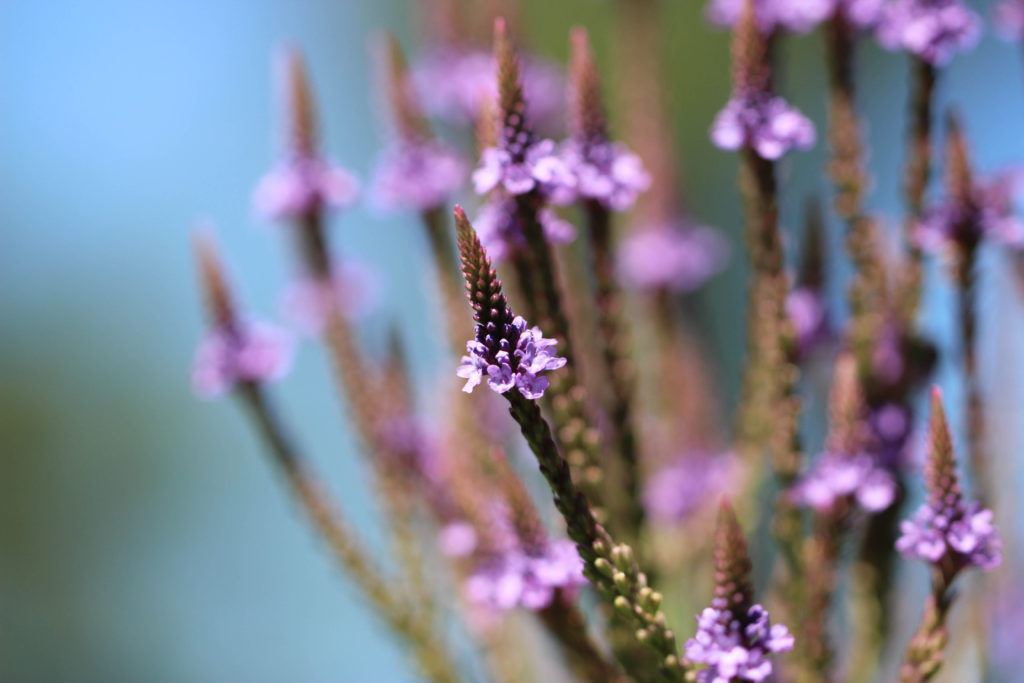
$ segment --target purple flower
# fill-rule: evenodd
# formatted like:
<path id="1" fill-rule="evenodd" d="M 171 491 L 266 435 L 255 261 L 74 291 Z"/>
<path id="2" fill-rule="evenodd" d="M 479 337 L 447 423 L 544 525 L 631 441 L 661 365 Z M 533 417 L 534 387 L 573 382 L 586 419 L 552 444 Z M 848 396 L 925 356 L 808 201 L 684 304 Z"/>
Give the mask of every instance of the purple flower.
<path id="1" fill-rule="evenodd" d="M 993 523 L 993 513 L 974 502 L 965 505 L 957 499 L 954 504 L 937 508 L 930 503 L 922 505 L 911 519 L 900 522 L 901 535 L 896 544 L 896 549 L 908 557 L 917 558 L 935 564 L 948 555 L 957 567 L 974 565 L 986 571 L 998 567 L 1002 559 L 1001 540 Z"/>
<path id="2" fill-rule="evenodd" d="M 372 195 L 379 206 L 388 210 L 405 209 L 424 211 L 440 207 L 461 185 L 466 177 L 467 169 L 465 163 L 453 149 L 436 141 L 398 143 L 385 150 L 379 158 L 372 186 Z"/>
<path id="3" fill-rule="evenodd" d="M 431 114 L 460 125 L 476 122 L 482 101 L 486 98 L 497 101 L 497 70 L 495 58 L 490 52 L 461 50 L 456 48 L 442 48 L 434 51 L 415 64 L 412 71 L 412 79 L 417 90 L 418 98 L 425 110 Z M 531 112 L 538 122 L 545 124 L 557 120 L 562 105 L 564 89 L 561 75 L 556 67 L 542 60 L 526 58 L 522 64 L 525 97 L 530 103 Z"/>
<path id="4" fill-rule="evenodd" d="M 993 8 L 992 23 L 997 34 L 1002 38 L 1008 40 L 1017 40 L 1024 36 L 1024 2 L 1020 0 L 1002 0 Z"/>
<path id="5" fill-rule="evenodd" d="M 760 604 L 754 604 L 739 619 L 731 610 L 708 607 L 697 617 L 698 627 L 695 637 L 687 641 L 685 648 L 686 657 L 696 663 L 704 664 L 709 667 L 696 673 L 699 683 L 727 683 L 731 681 L 764 681 L 772 674 L 773 666 L 769 658 L 770 654 L 792 650 L 795 641 L 786 627 L 780 624 L 770 625 L 768 612 Z M 717 598 L 712 605 L 723 602 Z"/>
<path id="6" fill-rule="evenodd" d="M 571 202 L 576 180 L 557 152 L 554 141 L 546 139 L 530 144 L 521 144 L 514 142 L 506 147 L 488 148 L 482 151 L 481 164 L 471 175 L 476 192 L 482 195 L 501 185 L 510 195 L 522 195 L 539 188 L 554 202 L 561 204 Z"/>
<path id="7" fill-rule="evenodd" d="M 456 375 L 467 380 L 463 390 L 469 393 L 486 378 L 489 387 L 497 393 L 504 393 L 515 387 L 528 399 L 539 399 L 548 386 L 548 379 L 539 373 L 560 368 L 566 364 L 566 359 L 555 355 L 556 340 L 543 337 L 539 327 L 528 328 L 525 320 L 517 315 L 509 326 L 497 337 L 489 330 L 486 336 L 486 344 L 477 340 L 467 342 L 468 355 L 462 357 L 462 362 Z M 492 352 L 491 348 L 498 348 L 498 352 Z"/>
<path id="8" fill-rule="evenodd" d="M 607 142 L 592 144 L 569 140 L 562 146 L 562 155 L 568 168 L 575 177 L 575 193 L 577 197 L 598 201 L 609 210 L 624 211 L 632 207 L 638 195 L 650 187 L 651 180 L 640 159 L 623 144 Z"/>
<path id="9" fill-rule="evenodd" d="M 821 293 L 812 287 L 798 287 L 791 291 L 786 300 L 785 307 L 787 315 L 793 326 L 800 355 L 806 357 L 815 347 L 828 341 L 832 338 L 832 331 L 829 323 L 826 304 Z"/>
<path id="10" fill-rule="evenodd" d="M 208 399 L 223 395 L 240 382 L 264 382 L 278 379 L 284 376 L 290 367 L 293 347 L 291 337 L 281 328 L 262 322 L 245 322 L 232 329 L 217 329 L 210 332 L 201 342 L 196 351 L 192 372 L 193 391 L 201 398 Z"/>
<path id="11" fill-rule="evenodd" d="M 917 240 L 922 248 L 937 252 L 953 243 L 976 243 L 983 238 L 999 243 L 1017 247 L 1024 245 L 1024 224 L 1014 214 L 1013 199 L 1020 181 L 1020 171 L 1013 171 L 997 175 L 990 180 L 976 183 L 968 202 L 959 201 L 949 198 L 929 210 L 918 225 Z"/>
<path id="12" fill-rule="evenodd" d="M 275 220 L 285 220 L 299 218 L 321 207 L 344 208 L 354 203 L 358 195 L 359 183 L 349 171 L 319 159 L 300 157 L 279 163 L 260 180 L 254 192 L 253 203 L 258 213 Z"/>
<path id="13" fill-rule="evenodd" d="M 833 510 L 837 502 L 843 500 L 856 503 L 867 512 L 879 512 L 891 506 L 896 494 L 896 483 L 891 473 L 878 465 L 870 454 L 860 453 L 853 456 L 835 453 L 826 453 L 818 459 L 814 466 L 790 491 L 791 497 L 796 504 L 810 507 L 821 512 L 827 512 Z"/>
<path id="14" fill-rule="evenodd" d="M 780 97 L 746 88 L 744 92 L 734 94 L 725 107 L 717 115 L 711 127 L 711 140 L 719 149 L 738 150 L 748 146 L 752 148 L 765 160 L 778 160 L 791 149 L 807 150 L 814 145 L 816 138 L 815 130 L 811 121 Z"/>
<path id="15" fill-rule="evenodd" d="M 527 246 L 519 221 L 517 204 L 514 198 L 498 193 L 491 195 L 482 207 L 474 223 L 482 242 L 493 260 L 499 261 L 509 257 L 516 251 Z M 561 218 L 550 208 L 542 208 L 536 213 L 545 237 L 551 244 L 568 244 L 576 238 L 576 231 L 572 223 Z"/>
<path id="16" fill-rule="evenodd" d="M 626 239 L 619 247 L 617 257 L 617 269 L 621 280 L 626 287 L 646 290 L 664 287 L 674 291 L 689 291 L 696 288 L 725 265 L 728 252 L 727 245 L 715 230 L 700 226 L 689 226 L 684 222 L 677 222 L 640 230 L 634 235 Z"/>
<path id="17" fill-rule="evenodd" d="M 864 18 L 869 15 L 866 6 L 867 0 L 755 0 L 756 18 L 760 32 L 767 35 L 779 30 L 797 33 L 805 33 L 810 31 L 833 14 L 838 5 L 857 11 L 847 14 L 856 26 L 860 27 Z M 742 12 L 746 0 L 711 0 L 706 9 L 706 16 L 712 24 L 722 27 L 733 27 Z M 875 5 L 879 4 L 878 0 L 871 0 Z"/>
<path id="18" fill-rule="evenodd" d="M 375 307 L 380 298 L 381 285 L 376 273 L 368 267 L 362 264 L 346 261 L 336 272 L 330 284 L 309 278 L 299 280 L 290 285 L 282 297 L 281 308 L 283 317 L 303 336 L 318 336 L 323 330 L 332 306 L 336 304 L 344 317 L 355 318 L 364 315 Z"/>
<path id="19" fill-rule="evenodd" d="M 972 48 L 980 35 L 981 21 L 977 14 L 959 0 L 894 0 L 884 7 L 877 31 L 877 39 L 888 50 L 905 50 L 934 65 L 941 66 L 949 62 L 955 53 Z"/>
<path id="20" fill-rule="evenodd" d="M 455 521 L 447 524 L 439 531 L 438 540 L 442 553 L 449 557 L 457 558 L 469 556 L 476 549 L 478 541 L 476 531 L 472 524 L 464 521 Z"/>
<path id="21" fill-rule="evenodd" d="M 468 598 L 476 603 L 485 605 L 497 610 L 507 610 L 519 606 L 533 610 L 542 609 L 550 605 L 558 589 L 574 589 L 587 584 L 583 572 L 583 563 L 573 543 L 567 540 L 552 540 L 539 547 L 525 548 L 520 545 L 484 560 L 481 565 L 466 581 L 465 590 Z"/>
<path id="22" fill-rule="evenodd" d="M 650 477 L 644 489 L 644 502 L 652 518 L 666 522 L 679 522 L 685 520 L 704 504 L 717 498 L 729 490 L 739 475 L 740 463 L 731 453 L 694 452 L 686 454 Z"/>

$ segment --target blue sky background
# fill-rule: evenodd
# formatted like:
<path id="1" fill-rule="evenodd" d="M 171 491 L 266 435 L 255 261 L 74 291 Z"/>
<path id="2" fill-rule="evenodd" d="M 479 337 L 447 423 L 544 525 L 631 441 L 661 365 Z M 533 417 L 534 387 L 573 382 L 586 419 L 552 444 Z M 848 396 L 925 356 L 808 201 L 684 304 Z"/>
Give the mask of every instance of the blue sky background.
<path id="1" fill-rule="evenodd" d="M 0 672 L 9 680 L 281 681 L 398 681 L 412 678 L 404 658 L 339 575 L 276 480 L 235 405 L 199 403 L 188 391 L 188 366 L 201 328 L 187 236 L 197 218 L 213 220 L 237 285 L 254 310 L 270 314 L 290 267 L 281 233 L 252 216 L 250 190 L 276 150 L 270 67 L 274 47 L 290 42 L 305 51 L 317 90 L 327 150 L 365 178 L 382 131 L 371 92 L 368 38 L 376 28 L 390 28 L 409 40 L 416 34 L 406 3 L 341 1 L 89 2 L 8 0 L 0 6 L 0 458 Z M 705 131 L 728 94 L 727 37 L 706 28 L 694 3 L 669 3 L 666 94 L 678 128 L 690 206 L 699 217 L 735 238 L 739 230 L 734 158 L 710 148 Z M 1024 80 L 1017 48 L 987 37 L 978 50 L 956 61 L 943 81 L 941 97 L 962 109 L 979 168 L 992 170 L 1024 159 Z M 352 519 L 373 539 L 375 518 L 353 441 L 342 427 L 321 352 L 307 345 L 277 396 L 304 443 L 325 471 Z M 395 295 L 425 282 L 425 246 L 414 220 L 382 217 L 361 209 L 336 220 L 335 236 L 344 251 L 377 266 L 388 283 L 384 303 L 362 330 L 368 343 L 379 343 L 389 320 L 401 320 L 406 331 L 428 330 L 432 320 L 415 298 Z M 871 46 L 861 55 L 863 104 L 869 118 L 876 184 L 872 207 L 895 215 L 898 205 L 906 62 Z M 1000 356 L 985 367 L 1001 411 L 994 421 L 999 453 L 1018 455 L 1021 368 L 1015 357 L 1021 326 L 1019 292 L 995 259 L 986 279 L 984 342 Z M 527 42 L 548 56 L 564 59 L 567 30 L 574 22 L 591 26 L 604 65 L 617 38 L 607 3 L 585 0 L 559 3 L 524 2 Z M 706 336 L 722 357 L 733 358 L 720 377 L 728 395 L 735 386 L 743 282 L 737 257 L 733 268 L 715 280 L 702 300 Z M 820 35 L 787 42 L 782 80 L 789 96 L 821 125 L 824 109 Z M 796 226 L 805 195 L 820 187 L 824 145 L 785 164 L 785 221 Z M 930 299 L 927 328 L 942 336 L 953 318 L 949 298 L 941 293 Z M 437 369 L 437 344 L 426 338 L 412 348 L 421 379 Z M 945 365 L 942 379 L 956 401 L 955 366 Z M 1019 491 L 1019 472 L 1006 464 L 1008 491 Z"/>

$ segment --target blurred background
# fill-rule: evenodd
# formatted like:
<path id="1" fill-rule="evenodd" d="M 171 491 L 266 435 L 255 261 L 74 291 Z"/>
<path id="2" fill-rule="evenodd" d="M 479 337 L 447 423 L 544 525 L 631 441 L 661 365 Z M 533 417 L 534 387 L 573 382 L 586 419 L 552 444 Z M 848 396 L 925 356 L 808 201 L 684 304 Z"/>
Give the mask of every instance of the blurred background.
<path id="1" fill-rule="evenodd" d="M 394 30 L 412 55 L 422 37 L 413 5 L 399 0 L 96 2 L 6 0 L 0 7 L 0 529 L 0 678 L 11 681 L 396 681 L 414 678 L 406 660 L 348 586 L 281 487 L 241 414 L 229 401 L 201 403 L 189 391 L 189 366 L 202 326 L 188 240 L 198 219 L 213 221 L 239 292 L 254 311 L 271 315 L 291 268 L 281 231 L 254 216 L 250 190 L 277 151 L 271 65 L 274 49 L 289 43 L 305 52 L 317 92 L 326 150 L 366 179 L 385 130 L 373 91 L 368 39 L 379 29 Z M 736 392 L 744 284 L 734 157 L 710 146 L 707 126 L 729 95 L 727 36 L 704 23 L 699 2 L 663 2 L 665 94 L 676 129 L 687 206 L 702 222 L 719 227 L 734 244 L 732 265 L 692 300 L 704 340 L 719 362 L 722 393 L 730 403 Z M 978 168 L 991 171 L 1024 160 L 1024 84 L 1018 46 L 998 42 L 988 32 L 978 49 L 955 60 L 941 86 L 940 100 L 960 107 Z M 349 515 L 371 539 L 377 523 L 353 440 L 342 424 L 320 349 L 307 344 L 276 396 L 301 441 L 324 470 Z M 380 308 L 361 326 L 366 341 L 378 343 L 393 320 L 414 331 L 431 320 L 418 298 L 399 295 L 426 279 L 426 245 L 415 217 L 385 217 L 362 207 L 335 219 L 334 238 L 345 252 L 374 265 L 385 284 Z M 860 78 L 876 183 L 870 207 L 898 216 L 907 61 L 869 43 L 861 53 Z M 1014 356 L 1022 329 L 1018 286 L 1003 267 L 984 276 L 983 344 L 1000 354 L 999 368 L 986 367 L 993 403 L 1003 410 L 992 420 L 1000 453 L 1019 454 L 1022 371 Z M 587 25 L 606 73 L 616 52 L 613 3 L 596 0 L 522 1 L 519 43 L 541 55 L 564 62 L 570 25 Z M 784 41 L 781 80 L 788 96 L 823 128 L 825 107 L 821 36 L 816 34 Z M 784 164 L 784 223 L 798 230 L 803 201 L 823 187 L 824 144 L 793 157 Z M 945 339 L 953 316 L 942 287 L 930 299 L 926 327 L 940 340 Z M 411 351 L 418 364 L 437 362 L 438 342 L 430 337 Z M 957 403 L 955 375 L 946 360 L 940 379 Z M 1006 465 L 1006 487 L 1021 491 L 1018 468 Z M 839 304 L 844 284 L 836 282 L 830 295 Z M 1002 509 L 999 521 L 1008 528 L 1012 512 Z"/>

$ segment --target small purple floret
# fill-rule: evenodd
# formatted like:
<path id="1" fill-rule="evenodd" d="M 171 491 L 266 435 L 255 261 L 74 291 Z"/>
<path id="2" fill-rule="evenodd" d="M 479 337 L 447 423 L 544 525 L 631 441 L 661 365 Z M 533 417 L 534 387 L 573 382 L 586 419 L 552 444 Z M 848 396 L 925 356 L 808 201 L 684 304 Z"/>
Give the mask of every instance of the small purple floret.
<path id="1" fill-rule="evenodd" d="M 851 456 L 846 454 L 826 453 L 817 460 L 813 468 L 791 490 L 790 495 L 796 504 L 810 507 L 820 512 L 832 511 L 840 500 L 855 502 L 866 511 L 874 513 L 882 511 L 891 505 L 896 495 L 896 483 L 891 473 L 878 465 L 870 454 L 862 453 Z"/>
<path id="2" fill-rule="evenodd" d="M 733 151 L 749 147 L 765 160 L 777 160 L 792 149 L 806 150 L 812 148 L 816 139 L 815 129 L 811 121 L 781 98 L 753 91 L 743 94 L 735 94 L 718 114 L 713 122 L 710 135 L 713 143 L 721 149 Z"/>
<path id="3" fill-rule="evenodd" d="M 697 617 L 698 627 L 695 636 L 686 642 L 685 655 L 693 662 L 709 666 L 697 673 L 697 681 L 701 683 L 726 683 L 730 681 L 750 681 L 759 682 L 768 679 L 773 670 L 773 665 L 769 658 L 770 654 L 788 651 L 793 648 L 794 639 L 785 626 L 780 624 L 770 625 L 768 612 L 759 604 L 752 605 L 742 620 L 738 619 L 728 610 L 708 607 Z"/>
<path id="4" fill-rule="evenodd" d="M 575 193 L 578 198 L 598 201 L 606 208 L 613 211 L 625 211 L 632 207 L 638 195 L 649 188 L 651 180 L 640 159 L 623 144 L 607 142 L 592 144 L 581 144 L 573 139 L 563 143 L 562 156 L 566 165 L 575 178 Z"/>
<path id="5" fill-rule="evenodd" d="M 409 209 L 419 211 L 426 211 L 443 206 L 451 195 L 459 189 L 465 179 L 467 172 L 466 164 L 452 148 L 435 141 L 397 143 L 384 151 L 379 159 L 372 186 L 371 193 L 376 204 L 387 210 Z"/>
<path id="6" fill-rule="evenodd" d="M 976 501 L 965 505 L 957 498 L 952 504 L 937 508 L 929 503 L 922 505 L 910 520 L 902 521 L 900 527 L 901 535 L 896 544 L 896 549 L 908 557 L 921 559 L 932 564 L 938 563 L 947 555 L 956 567 L 975 566 L 988 571 L 999 566 L 1002 559 L 1002 543 L 994 524 L 992 511 L 981 507 Z"/>
<path id="7" fill-rule="evenodd" d="M 517 216 L 517 204 L 514 198 L 498 192 L 490 195 L 479 211 L 474 224 L 482 243 L 493 260 L 500 261 L 508 258 L 518 250 L 526 247 L 527 243 Z M 552 209 L 545 207 L 537 211 L 537 219 L 540 223 L 544 236 L 549 243 L 558 245 L 571 243 L 576 237 L 576 230 L 572 223 L 559 217 Z"/>
<path id="8" fill-rule="evenodd" d="M 739 477 L 741 464 L 731 453 L 714 453 L 699 451 L 685 454 L 669 465 L 661 469 L 648 479 L 644 491 L 645 506 L 653 518 L 663 522 L 681 522 L 687 519 L 704 504 L 728 492 Z"/>
<path id="9" fill-rule="evenodd" d="M 482 151 L 481 164 L 471 175 L 476 192 L 483 195 L 500 186 L 511 195 L 522 195 L 538 189 L 544 192 L 551 200 L 561 204 L 571 201 L 576 180 L 559 154 L 553 141 L 544 139 L 517 150 L 492 147 Z"/>
<path id="10" fill-rule="evenodd" d="M 960 0 L 895 0 L 885 6 L 877 30 L 877 38 L 885 49 L 907 51 L 936 66 L 943 66 L 951 60 L 955 53 L 969 50 L 977 42 L 981 29 L 981 21 L 978 15 Z"/>
<path id="11" fill-rule="evenodd" d="M 485 605 L 497 610 L 506 610 L 518 607 L 534 610 L 542 609 L 550 605 L 558 589 L 575 589 L 588 583 L 583 574 L 583 562 L 572 542 L 561 539 L 549 541 L 539 548 L 528 548 L 516 547 L 499 555 L 487 559 L 466 581 L 465 590 L 468 598 L 476 603 Z"/>
<path id="12" fill-rule="evenodd" d="M 349 171 L 319 159 L 309 158 L 297 158 L 279 163 L 260 180 L 254 192 L 253 203 L 258 213 L 274 220 L 286 220 L 300 218 L 319 208 L 344 208 L 353 204 L 358 196 L 359 182 Z"/>
<path id="13" fill-rule="evenodd" d="M 462 390 L 469 393 L 485 379 L 492 390 L 502 394 L 516 387 L 524 397 L 533 400 L 542 396 L 550 382 L 539 373 L 560 368 L 566 364 L 566 359 L 555 355 L 556 340 L 543 337 L 539 327 L 528 328 L 525 320 L 517 315 L 498 344 L 503 348 L 492 355 L 486 345 L 476 340 L 467 341 L 468 355 L 462 357 L 462 363 L 456 372 L 458 377 L 468 380 Z M 511 337 L 515 338 L 514 350 L 509 354 Z"/>
<path id="14" fill-rule="evenodd" d="M 623 241 L 619 247 L 617 257 L 617 268 L 620 279 L 627 288 L 645 290 L 664 288 L 679 292 L 692 291 L 725 266 L 728 254 L 727 244 L 714 229 L 698 226 L 690 226 L 682 221 L 638 230 L 636 234 Z"/>
<path id="15" fill-rule="evenodd" d="M 240 324 L 236 330 L 213 330 L 201 341 L 194 358 L 192 373 L 192 384 L 194 392 L 201 398 L 208 399 L 223 395 L 240 382 L 265 382 L 279 379 L 286 374 L 291 364 L 293 345 L 290 335 L 282 328 L 263 322 L 249 322 Z"/>

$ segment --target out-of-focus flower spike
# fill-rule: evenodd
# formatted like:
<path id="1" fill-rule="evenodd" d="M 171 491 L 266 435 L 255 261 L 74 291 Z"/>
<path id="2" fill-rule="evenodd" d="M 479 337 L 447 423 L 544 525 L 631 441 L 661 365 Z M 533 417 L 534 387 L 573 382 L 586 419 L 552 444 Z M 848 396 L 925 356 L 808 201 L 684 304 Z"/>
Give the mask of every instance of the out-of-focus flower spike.
<path id="1" fill-rule="evenodd" d="M 956 474 L 952 438 L 944 410 L 941 389 L 937 386 L 932 388 L 930 399 L 931 413 L 928 430 L 927 460 L 925 467 L 925 483 L 929 502 L 938 509 L 947 505 L 955 505 L 961 503 L 962 497 L 958 478 Z"/>
<path id="2" fill-rule="evenodd" d="M 753 604 L 754 596 L 751 580 L 752 566 L 747 549 L 747 543 L 734 510 L 728 498 L 723 498 L 720 503 L 715 527 L 713 552 L 714 564 L 714 597 L 716 607 L 740 615 L 744 615 Z"/>
<path id="3" fill-rule="evenodd" d="M 495 58 L 497 63 L 498 105 L 502 122 L 502 135 L 507 138 L 515 138 L 524 133 L 528 133 L 524 119 L 525 109 L 519 60 L 508 33 L 505 19 L 500 17 L 494 20 L 494 39 L 493 46 Z"/>
<path id="4" fill-rule="evenodd" d="M 314 99 L 303 57 L 296 48 L 287 48 L 278 57 L 277 65 L 279 86 L 285 109 L 286 124 L 285 128 L 286 138 L 284 142 L 286 154 L 299 158 L 311 158 L 317 153 L 317 129 Z"/>
<path id="5" fill-rule="evenodd" d="M 475 124 L 475 129 L 477 149 L 480 153 L 489 148 L 497 146 L 500 127 L 498 105 L 495 99 L 485 93 L 481 93 Z"/>
<path id="6" fill-rule="evenodd" d="M 397 37 L 389 32 L 380 38 L 377 46 L 378 66 L 381 75 L 380 80 L 384 87 L 398 137 L 405 142 L 420 142 L 425 139 L 431 137 L 428 124 L 414 96 L 414 89 L 409 76 L 408 65 Z"/>
<path id="7" fill-rule="evenodd" d="M 855 357 L 850 352 L 843 352 L 836 359 L 829 399 L 829 417 L 830 425 L 827 448 L 832 452 L 852 454 L 857 453 L 863 444 L 864 410 L 864 401 Z"/>
<path id="8" fill-rule="evenodd" d="M 211 322 L 214 326 L 229 329 L 235 328 L 238 321 L 230 290 L 212 234 L 204 227 L 193 234 L 193 247 L 198 270 L 200 288 L 203 294 Z"/>
<path id="9" fill-rule="evenodd" d="M 569 91 L 568 113 L 569 129 L 570 135 L 586 141 L 603 141 L 607 134 L 600 80 L 594 59 L 587 30 L 582 27 L 573 27 L 570 34 Z"/>
<path id="10" fill-rule="evenodd" d="M 946 191 L 952 200 L 964 207 L 972 202 L 973 184 L 970 161 L 966 143 L 959 117 L 955 111 L 949 109 L 946 116 L 946 154 L 945 158 L 946 172 L 945 177 Z"/>
<path id="11" fill-rule="evenodd" d="M 737 91 L 747 89 L 762 90 L 768 87 L 770 79 L 767 41 L 758 28 L 756 0 L 743 0 L 742 10 L 733 29 L 731 47 L 733 88 Z"/>

